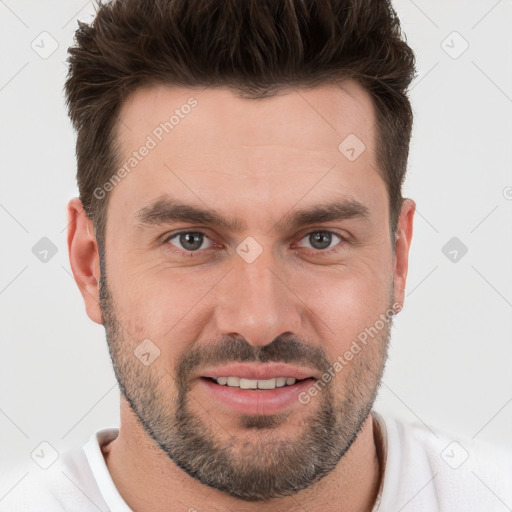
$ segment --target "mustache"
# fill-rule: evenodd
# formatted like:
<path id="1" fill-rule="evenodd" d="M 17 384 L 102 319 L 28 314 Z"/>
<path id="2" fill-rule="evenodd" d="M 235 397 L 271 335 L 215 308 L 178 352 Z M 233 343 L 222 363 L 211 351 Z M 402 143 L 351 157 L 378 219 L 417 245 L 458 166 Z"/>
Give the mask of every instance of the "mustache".
<path id="1" fill-rule="evenodd" d="M 242 336 L 223 336 L 219 341 L 192 347 L 181 356 L 177 364 L 176 378 L 181 382 L 185 382 L 200 367 L 222 365 L 237 362 L 243 362 L 266 363 L 270 362 L 312 366 L 322 373 L 326 372 L 329 367 L 329 363 L 325 351 L 322 347 L 309 345 L 293 335 L 280 335 L 267 345 L 261 346 L 250 345 Z"/>

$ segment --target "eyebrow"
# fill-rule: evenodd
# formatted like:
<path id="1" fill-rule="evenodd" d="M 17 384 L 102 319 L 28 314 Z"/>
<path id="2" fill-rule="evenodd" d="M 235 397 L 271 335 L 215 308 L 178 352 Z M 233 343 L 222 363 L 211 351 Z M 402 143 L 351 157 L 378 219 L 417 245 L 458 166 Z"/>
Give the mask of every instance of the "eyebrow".
<path id="1" fill-rule="evenodd" d="M 181 202 L 167 195 L 158 197 L 155 201 L 137 211 L 135 215 L 137 228 L 142 229 L 146 226 L 155 226 L 180 222 L 194 224 L 194 223 L 221 227 L 233 232 L 240 232 L 247 229 L 247 225 L 237 219 L 228 219 L 220 213 L 214 210 L 204 208 Z M 273 227 L 284 231 L 299 228 L 310 224 L 348 219 L 356 219 L 369 220 L 370 214 L 368 207 L 353 199 L 342 199 L 301 209 L 288 213 L 279 220 Z"/>

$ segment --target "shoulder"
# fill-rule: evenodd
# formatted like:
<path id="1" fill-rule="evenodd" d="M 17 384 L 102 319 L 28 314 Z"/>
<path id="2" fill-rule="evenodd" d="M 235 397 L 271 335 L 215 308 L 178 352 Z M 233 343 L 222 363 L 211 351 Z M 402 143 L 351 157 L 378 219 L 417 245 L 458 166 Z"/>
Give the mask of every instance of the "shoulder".
<path id="1" fill-rule="evenodd" d="M 394 491 L 403 499 L 404 511 L 423 510 L 421 503 L 436 503 L 435 510 L 457 512 L 507 510 L 512 504 L 512 449 L 508 447 L 500 447 L 484 441 L 457 436 L 421 423 L 407 423 L 388 416 L 380 415 L 385 424 L 387 443 L 387 461 L 388 492 Z"/>
<path id="2" fill-rule="evenodd" d="M 64 453 L 47 469 L 42 469 L 33 464 L 29 466 L 19 464 L 10 471 L 10 475 L 17 475 L 13 479 L 9 478 L 9 483 L 6 487 L 5 494 L 0 503 L 0 512 L 25 512 L 29 510 L 33 512 L 62 512 L 71 510 L 75 512 L 108 511 L 109 509 L 103 499 L 83 449 L 73 449 Z"/>

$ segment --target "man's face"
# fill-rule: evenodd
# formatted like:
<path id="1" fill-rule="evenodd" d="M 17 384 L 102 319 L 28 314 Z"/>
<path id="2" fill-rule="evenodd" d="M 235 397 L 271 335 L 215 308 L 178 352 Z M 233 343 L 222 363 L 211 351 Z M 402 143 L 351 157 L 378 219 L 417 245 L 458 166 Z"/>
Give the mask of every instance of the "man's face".
<path id="1" fill-rule="evenodd" d="M 101 284 L 101 309 L 114 367 L 123 394 L 145 431 L 178 466 L 202 483 L 243 499 L 253 501 L 292 494 L 311 485 L 332 470 L 351 445 L 372 408 L 384 366 L 391 323 L 378 321 L 394 304 L 394 257 L 390 237 L 388 194 L 376 166 L 375 117 L 370 97 L 358 86 L 347 81 L 342 88 L 330 86 L 292 92 L 261 100 L 241 99 L 226 89 L 188 90 L 161 86 L 138 90 L 122 107 L 118 133 L 123 164 L 133 157 L 129 172 L 111 192 Z M 246 390 L 215 383 L 214 377 L 232 377 L 251 367 L 268 368 L 283 375 L 296 368 L 304 381 L 271 390 Z M 301 214 L 336 204 L 338 216 L 314 217 Z M 193 212 L 177 203 L 217 214 L 208 218 L 186 216 Z M 225 373 L 216 369 L 239 362 L 244 364 Z M 172 128 L 161 127 L 178 108 Z M 330 375 L 315 392 L 310 389 L 324 375 Z M 362 344 L 361 332 L 374 333 Z M 227 223 L 214 222 L 220 215 Z"/>

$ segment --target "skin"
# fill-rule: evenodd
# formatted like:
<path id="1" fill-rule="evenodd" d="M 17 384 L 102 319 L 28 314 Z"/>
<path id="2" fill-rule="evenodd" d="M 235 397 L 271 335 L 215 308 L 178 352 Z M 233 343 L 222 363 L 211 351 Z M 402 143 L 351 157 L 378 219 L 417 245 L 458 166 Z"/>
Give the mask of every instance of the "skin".
<path id="1" fill-rule="evenodd" d="M 118 135 L 125 160 L 142 145 L 151 131 L 192 96 L 199 104 L 110 192 L 103 276 L 92 221 L 86 216 L 78 197 L 69 201 L 68 245 L 72 269 L 90 319 L 105 326 L 110 352 L 121 390 L 121 424 L 119 436 L 104 451 L 107 466 L 123 499 L 135 512 L 171 510 L 248 511 L 371 510 L 380 484 L 380 468 L 374 437 L 376 426 L 369 415 L 385 365 L 391 321 L 307 404 L 296 404 L 277 415 L 241 415 L 225 408 L 207 395 L 194 376 L 215 360 L 228 364 L 244 353 L 254 362 L 261 356 L 312 369 L 320 375 L 349 349 L 353 340 L 395 304 L 397 312 L 403 304 L 415 203 L 407 198 L 401 209 L 394 252 L 390 237 L 388 194 L 375 159 L 375 114 L 370 96 L 357 84 L 346 81 L 341 87 L 331 85 L 287 92 L 261 100 L 242 99 L 227 89 L 190 89 L 155 86 L 137 90 L 122 106 Z M 213 209 L 246 225 L 239 233 L 217 226 L 176 222 L 137 229 L 135 213 L 165 193 L 194 206 Z M 288 213 L 343 197 L 359 201 L 370 211 L 367 219 L 353 218 L 312 224 L 290 231 L 275 226 Z M 192 257 L 176 236 L 171 242 L 164 239 L 181 230 L 206 233 L 202 247 Z M 359 157 L 350 162 L 337 147 L 352 132 L 367 146 Z M 313 245 L 309 234 L 328 230 L 345 237 L 345 242 L 333 236 L 329 248 L 339 248 L 327 255 Z M 143 339 L 150 339 L 161 354 L 147 367 L 133 355 Z M 249 236 L 257 241 L 263 252 L 249 264 L 235 250 Z M 304 476 L 314 454 L 315 470 Z M 298 488 L 286 488 L 286 475 Z M 314 436 L 320 427 L 330 434 Z M 267 474 L 276 482 L 265 485 Z M 191 461 L 187 471 L 179 465 Z"/>

